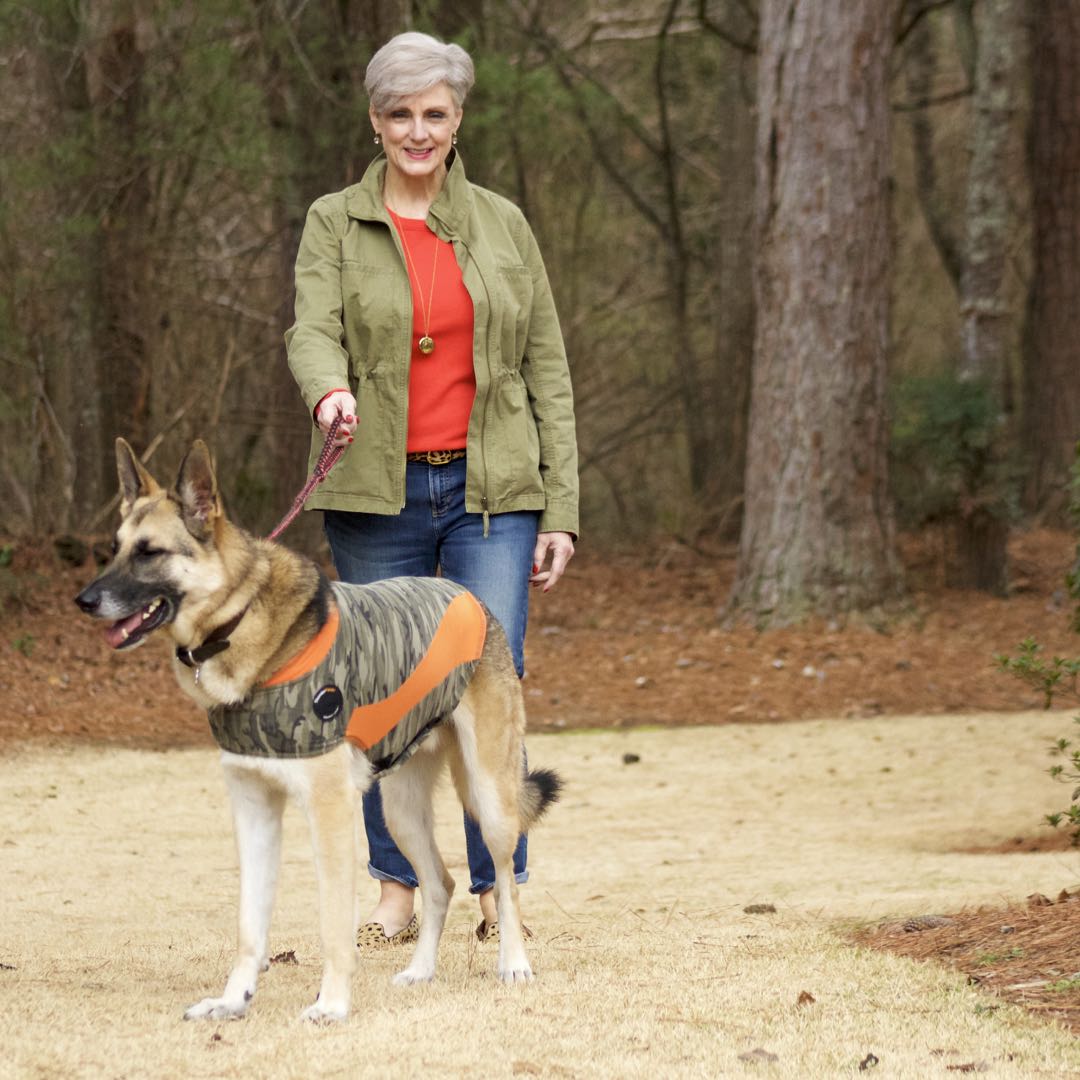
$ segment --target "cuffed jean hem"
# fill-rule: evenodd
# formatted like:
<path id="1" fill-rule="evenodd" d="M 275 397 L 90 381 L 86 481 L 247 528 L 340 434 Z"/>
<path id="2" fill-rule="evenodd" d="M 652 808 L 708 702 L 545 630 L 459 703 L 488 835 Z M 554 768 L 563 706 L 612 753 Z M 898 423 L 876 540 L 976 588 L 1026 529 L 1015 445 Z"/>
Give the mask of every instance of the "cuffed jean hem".
<path id="1" fill-rule="evenodd" d="M 395 882 L 410 888 L 415 889 L 419 886 L 418 880 L 414 875 L 398 876 L 392 875 L 376 868 L 373 864 L 369 862 L 367 867 L 369 875 L 376 880 Z"/>
<path id="2" fill-rule="evenodd" d="M 392 881 L 407 887 L 415 889 L 419 887 L 418 880 L 413 876 L 401 877 L 392 875 L 380 870 L 369 862 L 367 869 L 370 876 L 374 879 L 380 881 Z M 469 895 L 478 895 L 489 890 L 494 887 L 494 881 L 475 883 L 470 886 Z M 520 885 L 525 884 L 529 878 L 528 870 L 515 874 L 515 882 Z"/>
<path id="3" fill-rule="evenodd" d="M 469 895 L 478 895 L 491 889 L 494 887 L 494 880 L 490 882 L 482 882 L 478 884 L 474 883 L 469 887 Z M 526 883 L 529 878 L 528 870 L 515 874 L 515 882 L 520 885 Z"/>

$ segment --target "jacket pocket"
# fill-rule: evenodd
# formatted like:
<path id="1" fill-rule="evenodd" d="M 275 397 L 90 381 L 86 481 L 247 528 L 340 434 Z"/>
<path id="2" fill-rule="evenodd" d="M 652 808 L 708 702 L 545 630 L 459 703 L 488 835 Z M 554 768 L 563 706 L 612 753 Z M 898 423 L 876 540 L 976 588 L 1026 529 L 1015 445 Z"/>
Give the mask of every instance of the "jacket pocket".
<path id="1" fill-rule="evenodd" d="M 373 370 L 381 357 L 372 354 L 372 341 L 384 346 L 393 340 L 398 313 L 396 273 L 392 268 L 343 259 L 341 267 L 342 319 L 344 334 L 344 345 L 350 356 L 354 373 Z"/>
<path id="2" fill-rule="evenodd" d="M 530 269 L 522 264 L 499 264 L 499 291 L 498 300 L 503 361 L 510 368 L 517 370 L 524 355 L 533 301 L 533 284 Z"/>
<path id="3" fill-rule="evenodd" d="M 506 370 L 493 387 L 495 411 L 504 449 L 495 468 L 497 476 L 493 488 L 502 499 L 531 498 L 544 494 L 540 472 L 540 453 L 539 436 L 527 389 L 519 373 Z"/>

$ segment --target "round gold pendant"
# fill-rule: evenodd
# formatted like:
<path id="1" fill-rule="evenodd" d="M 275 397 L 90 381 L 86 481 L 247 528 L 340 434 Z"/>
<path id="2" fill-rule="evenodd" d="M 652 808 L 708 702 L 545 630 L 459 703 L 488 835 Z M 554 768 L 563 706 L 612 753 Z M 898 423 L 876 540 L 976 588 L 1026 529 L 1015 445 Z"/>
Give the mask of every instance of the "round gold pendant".
<path id="1" fill-rule="evenodd" d="M 426 335 L 421 337 L 418 344 L 419 350 L 425 355 L 429 355 L 435 350 L 435 341 L 429 336 Z"/>

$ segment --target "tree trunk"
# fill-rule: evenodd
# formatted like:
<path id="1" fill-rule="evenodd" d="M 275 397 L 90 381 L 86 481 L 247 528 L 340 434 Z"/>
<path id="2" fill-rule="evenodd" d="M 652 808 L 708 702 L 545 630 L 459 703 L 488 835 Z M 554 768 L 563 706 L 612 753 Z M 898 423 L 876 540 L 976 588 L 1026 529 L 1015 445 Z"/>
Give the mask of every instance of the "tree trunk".
<path id="1" fill-rule="evenodd" d="M 923 17 L 913 30 L 909 46 L 910 54 L 905 68 L 908 92 L 912 102 L 909 118 L 914 156 L 915 190 L 931 239 L 954 286 L 959 290 L 963 264 L 959 231 L 955 223 L 955 213 L 938 173 L 938 154 L 935 148 L 930 103 L 934 96 L 937 53 L 934 29 L 930 19 Z"/>
<path id="2" fill-rule="evenodd" d="M 1009 530 L 1008 521 L 982 507 L 976 507 L 957 521 L 953 530 L 953 556 L 948 565 L 947 584 L 952 587 L 978 590 L 997 595 L 1005 595 L 1007 591 L 1007 564 L 1005 553 Z"/>
<path id="3" fill-rule="evenodd" d="M 88 29 L 93 43 L 85 57 L 89 101 L 98 145 L 102 146 L 100 183 L 110 196 L 110 205 L 103 216 L 98 234 L 98 284 L 94 358 L 90 360 L 100 365 L 101 408 L 96 452 L 110 470 L 115 436 L 124 435 L 140 451 L 148 440 L 149 368 L 145 297 L 145 286 L 149 278 L 149 186 L 143 113 L 142 81 L 145 63 L 133 15 L 104 0 L 89 7 Z"/>
<path id="4" fill-rule="evenodd" d="M 1019 71 L 1025 54 L 1018 0 L 987 0 L 978 10 L 976 67 L 965 220 L 966 240 L 961 286 L 961 355 L 958 370 L 959 379 L 985 384 L 997 415 L 986 452 L 993 453 L 1007 436 L 1005 407 L 1009 354 L 1014 339 L 1015 321 L 1005 286 L 1012 234 L 1010 179 L 1015 172 L 1012 152 L 1015 139 L 1015 119 L 1019 106 Z M 1002 515 L 1007 501 L 999 491 L 968 491 L 972 512 L 962 513 L 956 525 L 957 552 L 949 583 L 958 587 L 975 588 L 1001 595 L 1007 593 L 1008 565 L 1007 547 L 1008 523 Z"/>
<path id="5" fill-rule="evenodd" d="M 747 426 L 754 330 L 753 284 L 746 270 L 748 254 L 752 249 L 754 173 L 754 118 L 750 102 L 745 101 L 741 86 L 743 58 L 732 53 L 727 56 L 717 84 L 718 170 L 725 180 L 714 195 L 719 232 L 713 248 L 711 308 L 716 335 L 716 349 L 708 381 L 716 431 L 713 450 L 712 481 L 705 493 L 716 508 L 715 521 L 723 541 L 737 540 L 746 463 Z"/>
<path id="6" fill-rule="evenodd" d="M 1080 161 L 1080 0 L 1060 0 L 1037 6 L 1034 16 L 1032 117 L 1030 142 L 1033 213 L 1034 271 L 1026 337 L 1026 392 L 1024 396 L 1024 442 L 1031 462 L 1025 501 L 1030 510 L 1044 513 L 1052 519 L 1064 520 L 1068 501 L 1068 475 L 1080 429 L 1080 387 L 1078 353 L 1080 338 Z"/>
<path id="7" fill-rule="evenodd" d="M 979 11 L 978 46 L 966 212 L 966 248 L 961 284 L 962 344 L 960 378 L 984 381 L 1002 402 L 1006 366 L 1013 329 L 1013 320 L 1004 288 L 1011 240 L 1010 175 L 1015 171 L 1011 157 L 1015 116 L 1019 107 L 1018 75 L 1024 54 L 1018 0 L 986 0 Z"/>
<path id="8" fill-rule="evenodd" d="M 744 519 L 733 605 L 765 624 L 783 624 L 814 613 L 829 616 L 877 608 L 899 595 L 894 522 L 887 487 L 886 342 L 889 281 L 889 217 L 890 121 L 886 71 L 898 0 L 853 0 L 846 4 L 801 4 L 788 0 L 767 0 L 762 4 L 758 78 L 756 329 Z"/>

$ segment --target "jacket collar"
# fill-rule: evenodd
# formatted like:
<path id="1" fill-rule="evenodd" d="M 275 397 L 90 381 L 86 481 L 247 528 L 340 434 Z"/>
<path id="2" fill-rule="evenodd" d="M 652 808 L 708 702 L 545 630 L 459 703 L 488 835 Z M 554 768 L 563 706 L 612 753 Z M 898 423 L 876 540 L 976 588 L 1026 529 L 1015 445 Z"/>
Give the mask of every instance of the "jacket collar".
<path id="1" fill-rule="evenodd" d="M 445 240 L 459 235 L 467 238 L 469 218 L 473 207 L 473 194 L 458 151 L 454 148 L 447 157 L 447 177 L 442 190 L 430 208 L 428 221 L 442 227 L 437 230 Z M 349 215 L 360 220 L 390 222 L 383 200 L 383 185 L 387 167 L 386 157 L 381 155 L 370 164 L 360 182 L 348 190 L 346 197 L 346 210 Z"/>

